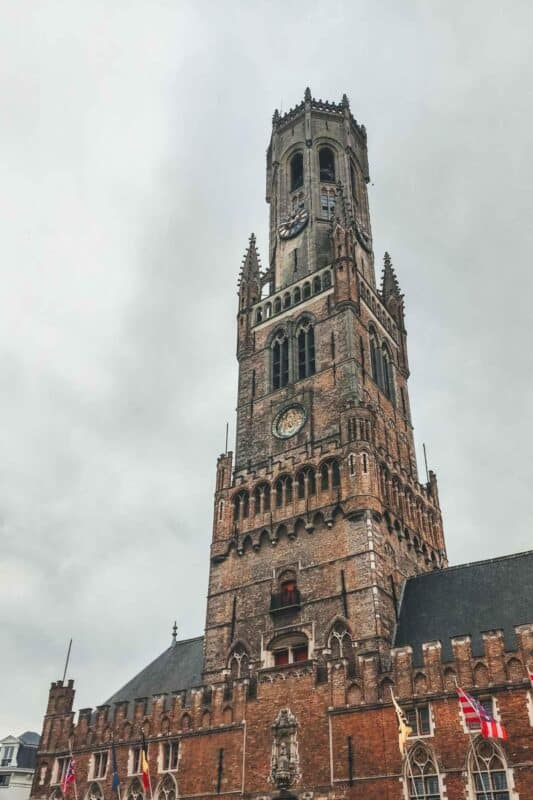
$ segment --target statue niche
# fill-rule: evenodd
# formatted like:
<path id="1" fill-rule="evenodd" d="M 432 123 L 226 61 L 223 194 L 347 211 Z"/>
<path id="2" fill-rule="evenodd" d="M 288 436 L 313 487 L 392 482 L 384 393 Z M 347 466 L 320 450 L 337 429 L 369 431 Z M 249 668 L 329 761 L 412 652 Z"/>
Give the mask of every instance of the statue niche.
<path id="1" fill-rule="evenodd" d="M 296 735 L 298 724 L 296 719 L 289 709 L 281 709 L 272 727 L 273 735 L 271 767 L 270 782 L 281 790 L 286 789 L 298 781 L 300 777 L 299 766 L 298 744 Z"/>

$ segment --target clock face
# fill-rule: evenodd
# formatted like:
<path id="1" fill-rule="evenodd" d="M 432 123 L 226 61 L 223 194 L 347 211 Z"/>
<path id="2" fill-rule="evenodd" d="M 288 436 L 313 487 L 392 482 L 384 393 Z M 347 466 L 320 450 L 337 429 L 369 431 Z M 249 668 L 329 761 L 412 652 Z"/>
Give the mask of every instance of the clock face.
<path id="1" fill-rule="evenodd" d="M 278 232 L 281 239 L 289 239 L 294 237 L 304 229 L 309 219 L 309 212 L 305 209 L 299 209 L 290 216 L 289 218 L 279 225 Z"/>
<path id="2" fill-rule="evenodd" d="M 302 405 L 296 404 L 284 409 L 277 414 L 274 420 L 273 427 L 273 432 L 275 436 L 282 439 L 286 439 L 292 437 L 301 430 L 306 421 L 306 412 Z"/>

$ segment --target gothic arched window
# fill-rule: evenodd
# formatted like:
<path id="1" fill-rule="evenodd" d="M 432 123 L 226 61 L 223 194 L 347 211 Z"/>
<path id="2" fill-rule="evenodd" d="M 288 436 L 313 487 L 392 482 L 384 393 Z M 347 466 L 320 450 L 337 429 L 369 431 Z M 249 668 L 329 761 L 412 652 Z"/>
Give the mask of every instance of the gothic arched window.
<path id="1" fill-rule="evenodd" d="M 323 275 L 323 288 L 326 289 L 331 287 L 331 273 L 327 270 Z"/>
<path id="2" fill-rule="evenodd" d="M 394 383 L 392 359 L 387 345 L 384 343 L 382 350 L 382 381 L 383 385 L 382 387 L 385 394 L 391 401 L 394 401 Z"/>
<path id="3" fill-rule="evenodd" d="M 429 748 L 424 745 L 419 743 L 412 748 L 408 754 L 406 764 L 406 779 L 408 787 L 408 797 L 412 800 L 440 800 L 441 796 L 439 782 L 438 771 L 435 760 Z"/>
<path id="4" fill-rule="evenodd" d="M 339 464 L 336 459 L 330 459 L 330 460 L 323 462 L 320 469 L 321 487 L 322 491 L 327 491 L 330 487 L 337 488 L 340 484 L 340 475 Z"/>
<path id="5" fill-rule="evenodd" d="M 247 518 L 249 513 L 249 496 L 247 491 L 242 491 L 235 495 L 233 503 L 234 503 L 234 521 L 238 521 Z"/>
<path id="6" fill-rule="evenodd" d="M 353 162 L 354 161 L 350 161 L 350 172 L 351 188 L 352 196 L 354 200 L 357 206 L 357 179 L 355 166 Z"/>
<path id="7" fill-rule="evenodd" d="M 134 778 L 130 784 L 127 793 L 127 800 L 144 800 L 144 791 L 141 783 L 138 778 Z"/>
<path id="8" fill-rule="evenodd" d="M 322 288 L 322 284 L 320 276 L 316 276 L 313 281 L 313 293 L 316 294 L 320 292 Z"/>
<path id="9" fill-rule="evenodd" d="M 287 385 L 289 381 L 289 339 L 283 331 L 279 331 L 275 337 L 272 346 L 272 386 L 274 390 L 281 388 Z"/>
<path id="10" fill-rule="evenodd" d="M 301 291 L 299 287 L 296 287 L 294 290 L 293 297 L 293 301 L 295 304 L 300 302 L 301 300 Z"/>
<path id="11" fill-rule="evenodd" d="M 477 800 L 510 800 L 510 794 L 507 770 L 503 755 L 492 741 L 485 739 L 478 739 L 474 742 L 469 759 L 469 778 L 473 797 Z"/>
<path id="12" fill-rule="evenodd" d="M 176 800 L 176 784 L 174 779 L 171 775 L 167 774 L 162 779 L 157 787 L 155 795 L 157 800 Z M 177 767 L 177 762 L 174 768 L 175 770 Z M 176 754 L 177 756 L 177 749 Z"/>
<path id="13" fill-rule="evenodd" d="M 232 678 L 237 679 L 248 677 L 249 673 L 249 656 L 243 646 L 237 645 L 230 656 L 228 664 Z"/>
<path id="14" fill-rule="evenodd" d="M 298 494 L 299 499 L 303 499 L 316 494 L 316 487 L 315 472 L 313 468 L 309 466 L 302 468 L 297 476 Z"/>
<path id="15" fill-rule="evenodd" d="M 332 658 L 350 658 L 353 654 L 352 639 L 344 623 L 338 620 L 334 625 L 329 637 L 328 646 L 331 651 Z"/>
<path id="16" fill-rule="evenodd" d="M 375 331 L 372 327 L 369 327 L 370 354 L 371 368 L 371 372 L 373 380 L 377 383 L 379 383 L 379 368 L 378 364 L 379 360 L 379 351 L 377 339 Z"/>
<path id="17" fill-rule="evenodd" d="M 289 476 L 280 476 L 275 483 L 276 507 L 280 507 L 291 502 L 292 502 L 292 478 Z"/>
<path id="18" fill-rule="evenodd" d="M 254 510 L 255 514 L 263 513 L 270 510 L 270 485 L 267 483 L 262 483 L 257 486 L 254 491 Z"/>
<path id="19" fill-rule="evenodd" d="M 298 378 L 300 379 L 308 377 L 315 373 L 315 352 L 314 329 L 312 325 L 309 321 L 303 321 L 299 327 L 297 333 L 298 357 Z"/>
<path id="20" fill-rule="evenodd" d="M 292 156 L 290 163 L 290 192 L 294 191 L 303 185 L 304 168 L 303 157 L 303 152 L 297 152 Z"/>
<path id="21" fill-rule="evenodd" d="M 326 182 L 335 182 L 335 159 L 333 151 L 328 147 L 322 147 L 319 152 L 319 160 L 320 180 Z"/>
<path id="22" fill-rule="evenodd" d="M 104 796 L 101 786 L 97 783 L 93 781 L 90 786 L 86 796 L 87 800 L 103 800 Z"/>

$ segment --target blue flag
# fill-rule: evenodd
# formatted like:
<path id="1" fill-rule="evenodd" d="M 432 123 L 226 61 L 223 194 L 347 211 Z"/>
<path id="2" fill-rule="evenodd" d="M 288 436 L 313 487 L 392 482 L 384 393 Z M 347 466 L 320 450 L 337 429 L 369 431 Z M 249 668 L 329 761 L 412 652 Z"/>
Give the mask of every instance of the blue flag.
<path id="1" fill-rule="evenodd" d="M 117 792 L 120 785 L 120 780 L 118 772 L 114 739 L 113 739 L 111 744 L 112 758 L 112 790 Z"/>

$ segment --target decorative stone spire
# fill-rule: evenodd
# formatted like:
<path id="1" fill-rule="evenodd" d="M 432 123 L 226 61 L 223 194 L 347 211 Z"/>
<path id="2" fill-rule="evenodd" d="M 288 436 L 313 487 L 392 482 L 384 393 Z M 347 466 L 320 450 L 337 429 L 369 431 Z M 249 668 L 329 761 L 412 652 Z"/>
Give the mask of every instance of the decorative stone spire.
<path id="1" fill-rule="evenodd" d="M 342 99 L 341 103 L 345 108 L 349 108 L 349 101 L 348 97 L 345 92 L 342 97 Z"/>
<path id="2" fill-rule="evenodd" d="M 172 645 L 175 646 L 177 641 L 177 633 L 178 629 L 176 620 L 174 622 L 172 630 Z"/>
<path id="3" fill-rule="evenodd" d="M 311 101 L 312 97 L 310 88 L 308 87 L 307 86 L 305 90 L 304 97 L 305 101 Z"/>
<path id="4" fill-rule="evenodd" d="M 398 281 L 392 263 L 391 258 L 388 252 L 385 252 L 384 257 L 384 266 L 382 276 L 382 285 L 381 290 L 383 301 L 387 306 L 392 297 L 393 298 L 399 299 L 402 297 Z"/>
<path id="5" fill-rule="evenodd" d="M 248 281 L 259 278 L 261 265 L 259 255 L 256 246 L 256 241 L 255 234 L 251 233 L 249 240 L 249 245 L 244 255 L 240 275 L 240 283 L 243 280 Z"/>

